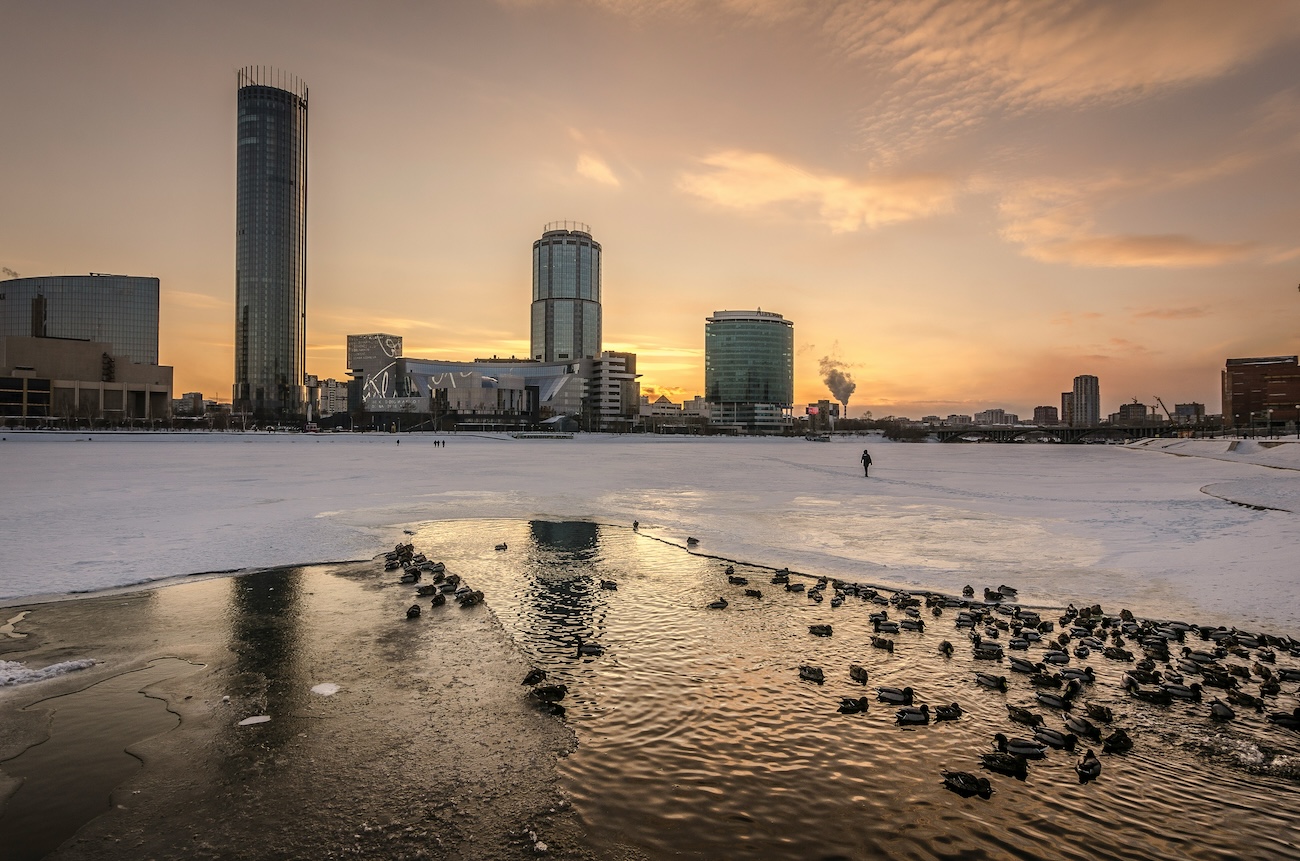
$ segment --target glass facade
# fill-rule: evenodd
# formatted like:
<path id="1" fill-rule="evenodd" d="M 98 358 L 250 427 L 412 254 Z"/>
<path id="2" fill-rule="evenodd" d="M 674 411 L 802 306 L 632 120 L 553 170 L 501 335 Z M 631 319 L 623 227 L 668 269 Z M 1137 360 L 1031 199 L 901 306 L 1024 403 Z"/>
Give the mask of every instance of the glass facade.
<path id="1" fill-rule="evenodd" d="M 0 282 L 0 336 L 27 336 L 87 340 L 111 344 L 115 356 L 128 357 L 131 363 L 158 365 L 159 301 L 160 279 L 119 275 L 89 274 L 85 275 L 19 278 Z"/>
<path id="2" fill-rule="evenodd" d="M 751 430 L 772 430 L 779 426 L 782 413 L 793 407 L 793 360 L 794 352 L 793 323 L 778 314 L 760 311 L 719 311 L 705 321 L 705 400 L 715 406 L 714 414 L 722 417 L 724 423 L 742 425 Z"/>
<path id="3" fill-rule="evenodd" d="M 601 245 L 592 238 L 587 226 L 567 223 L 546 226 L 542 237 L 533 245 L 533 300 L 531 310 L 531 355 L 533 359 L 548 362 L 594 358 L 601 353 Z"/>
<path id="4" fill-rule="evenodd" d="M 235 379 L 233 394 L 235 411 L 269 415 L 303 413 L 305 406 L 307 154 L 307 88 L 299 80 L 264 67 L 250 67 L 238 72 L 236 259 Z"/>

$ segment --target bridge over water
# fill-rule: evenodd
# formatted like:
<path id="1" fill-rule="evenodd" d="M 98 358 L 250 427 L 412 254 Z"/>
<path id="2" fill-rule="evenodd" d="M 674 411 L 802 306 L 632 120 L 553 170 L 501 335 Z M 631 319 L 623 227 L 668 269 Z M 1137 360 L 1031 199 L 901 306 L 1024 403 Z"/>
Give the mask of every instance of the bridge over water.
<path id="1" fill-rule="evenodd" d="M 1118 441 L 1160 437 L 1171 433 L 1170 427 L 1157 425 L 1100 425 L 1087 427 L 1041 426 L 994 426 L 933 429 L 931 433 L 942 442 L 982 441 L 1001 442 L 1024 442 L 1057 441 L 1063 443 L 1076 443 Z"/>

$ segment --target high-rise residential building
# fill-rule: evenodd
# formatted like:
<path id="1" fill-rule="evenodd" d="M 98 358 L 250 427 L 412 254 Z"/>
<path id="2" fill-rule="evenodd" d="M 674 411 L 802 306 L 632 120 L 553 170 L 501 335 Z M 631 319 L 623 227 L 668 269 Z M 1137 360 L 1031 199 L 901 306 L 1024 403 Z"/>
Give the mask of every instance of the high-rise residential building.
<path id="1" fill-rule="evenodd" d="M 588 224 L 567 221 L 546 224 L 540 239 L 533 243 L 533 283 L 531 311 L 531 359 L 544 362 L 573 361 L 598 358 L 602 351 L 601 274 L 602 270 L 602 246 L 593 239 Z"/>
<path id="2" fill-rule="evenodd" d="M 1085 427 L 1092 427 L 1100 424 L 1100 409 L 1099 382 L 1097 377 L 1092 375 L 1080 375 L 1075 377 L 1073 381 L 1072 426 Z"/>
<path id="3" fill-rule="evenodd" d="M 69 339 L 110 344 L 110 354 L 135 364 L 157 365 L 159 334 L 159 278 L 91 273 L 87 275 L 30 277 L 0 281 L 0 336 Z"/>
<path id="4" fill-rule="evenodd" d="M 1042 426 L 1053 426 L 1059 424 L 1059 417 L 1057 407 L 1048 405 L 1043 406 L 1036 406 L 1034 409 L 1034 424 Z"/>
<path id="5" fill-rule="evenodd" d="M 235 365 L 233 403 L 235 412 L 251 412 L 269 417 L 301 414 L 305 408 L 307 153 L 308 89 L 300 79 L 267 67 L 249 67 L 238 71 Z"/>
<path id="6" fill-rule="evenodd" d="M 1231 427 L 1249 427 L 1288 421 L 1300 421 L 1300 359 L 1296 356 L 1274 356 L 1272 357 L 1227 359 L 1222 374 L 1222 412 L 1224 424 Z"/>
<path id="7" fill-rule="evenodd" d="M 793 323 L 776 313 L 761 311 L 729 311 L 723 310 L 705 319 L 705 397 L 711 406 L 711 417 L 714 424 L 754 432 L 780 432 L 793 405 L 793 362 L 794 352 Z"/>
<path id="8" fill-rule="evenodd" d="M 1061 401 L 1060 420 L 1062 425 L 1067 426 L 1074 426 L 1074 396 L 1073 392 L 1063 392 L 1061 395 Z"/>

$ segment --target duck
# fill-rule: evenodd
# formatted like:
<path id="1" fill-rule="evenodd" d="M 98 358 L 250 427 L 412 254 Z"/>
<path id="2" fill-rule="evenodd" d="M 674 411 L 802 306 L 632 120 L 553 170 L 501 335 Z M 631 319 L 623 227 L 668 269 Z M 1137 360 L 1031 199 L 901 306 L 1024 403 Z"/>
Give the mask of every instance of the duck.
<path id="1" fill-rule="evenodd" d="M 761 590 L 753 588 L 746 588 L 744 591 L 744 596 L 760 599 L 762 598 L 762 594 Z"/>
<path id="2" fill-rule="evenodd" d="M 1228 705 L 1217 698 L 1210 703 L 1210 717 L 1215 720 L 1230 720 L 1235 718 L 1235 711 Z"/>
<path id="3" fill-rule="evenodd" d="M 1047 687 L 1060 689 L 1063 685 L 1062 676 L 1059 674 L 1053 674 L 1042 672 L 1030 675 L 1029 680 L 1032 685 L 1039 688 Z"/>
<path id="4" fill-rule="evenodd" d="M 887 621 L 876 619 L 873 623 L 874 630 L 877 634 L 882 633 L 897 634 L 900 630 L 899 623 L 892 621 Z"/>
<path id="5" fill-rule="evenodd" d="M 1007 689 L 1007 682 L 1005 676 L 997 675 L 981 672 L 977 672 L 975 678 L 978 684 L 982 686 L 1005 692 Z"/>
<path id="6" fill-rule="evenodd" d="M 803 592 L 807 586 L 803 583 L 792 583 L 786 582 L 785 589 L 790 592 Z"/>
<path id="7" fill-rule="evenodd" d="M 922 703 L 921 705 L 912 707 L 907 707 L 900 709 L 896 712 L 896 722 L 901 725 L 924 725 L 930 723 L 930 715 L 928 705 Z"/>
<path id="8" fill-rule="evenodd" d="M 1300 731 L 1300 706 L 1298 706 L 1290 713 L 1281 712 L 1269 714 L 1268 719 L 1270 722 L 1291 730 Z"/>
<path id="9" fill-rule="evenodd" d="M 873 636 L 871 639 L 871 645 L 875 648 L 882 649 L 892 654 L 894 650 L 894 641 L 883 637 Z"/>
<path id="10" fill-rule="evenodd" d="M 1264 703 L 1262 699 L 1234 689 L 1227 691 L 1228 701 L 1233 704 L 1252 708 L 1257 712 L 1262 711 Z"/>
<path id="11" fill-rule="evenodd" d="M 1070 656 L 1066 651 L 1056 649 L 1045 651 L 1042 657 L 1045 663 L 1060 665 L 1068 664 L 1070 661 Z"/>
<path id="12" fill-rule="evenodd" d="M 1172 697 L 1169 691 L 1162 687 L 1142 685 L 1132 678 L 1126 677 L 1124 681 L 1123 686 L 1134 698 L 1148 702 L 1165 705 L 1171 703 Z"/>
<path id="13" fill-rule="evenodd" d="M 944 783 L 946 788 L 964 797 L 978 796 L 985 799 L 991 797 L 993 790 L 990 781 L 986 778 L 980 777 L 964 772 L 943 771 Z"/>
<path id="14" fill-rule="evenodd" d="M 418 619 L 421 615 L 421 608 L 418 604 L 414 604 L 407 608 L 406 615 L 407 619 Z"/>
<path id="15" fill-rule="evenodd" d="M 1037 742 L 1019 738 L 1009 738 L 1004 734 L 999 732 L 994 735 L 994 745 L 999 752 L 1017 755 L 1029 759 L 1040 759 L 1044 757 L 1047 750 L 1046 746 Z"/>
<path id="16" fill-rule="evenodd" d="M 734 575 L 735 573 L 735 569 L 733 565 L 729 564 L 724 568 L 724 573 L 729 576 Z"/>
<path id="17" fill-rule="evenodd" d="M 1032 727 L 1040 726 L 1044 722 L 1042 716 L 1023 707 L 1007 704 L 1007 709 L 1011 720 Z"/>
<path id="18" fill-rule="evenodd" d="M 437 607 L 445 605 L 446 601 L 446 596 L 440 591 L 433 594 L 431 598 L 431 607 Z"/>
<path id="19" fill-rule="evenodd" d="M 958 703 L 954 702 L 949 705 L 938 705 L 934 710 L 934 719 L 937 721 L 944 721 L 957 720 L 962 717 L 963 711 Z"/>
<path id="20" fill-rule="evenodd" d="M 1002 595 L 1006 597 L 1014 598 L 1018 596 L 1018 591 L 1016 588 L 1003 584 L 998 587 L 998 592 Z"/>
<path id="21" fill-rule="evenodd" d="M 1180 684 L 1175 684 L 1167 683 L 1161 686 L 1174 698 L 1200 702 L 1202 698 L 1201 695 L 1202 688 L 1200 684 L 1194 682 L 1191 686 Z"/>
<path id="22" fill-rule="evenodd" d="M 504 551 L 508 549 L 508 543 L 500 543 L 495 546 L 495 550 L 500 551 Z"/>
<path id="23" fill-rule="evenodd" d="M 639 521 L 635 519 L 632 523 L 632 527 L 633 531 L 639 531 Z"/>
<path id="24" fill-rule="evenodd" d="M 828 624 L 814 624 L 809 626 L 809 633 L 814 636 L 823 637 L 830 637 L 833 633 L 832 625 Z"/>
<path id="25" fill-rule="evenodd" d="M 852 664 L 849 669 L 849 675 L 852 680 L 864 685 L 868 682 L 868 672 L 866 668 L 856 664 Z"/>
<path id="26" fill-rule="evenodd" d="M 1073 698 L 1078 692 L 1080 688 L 1078 681 L 1071 680 L 1066 686 L 1064 691 L 1060 694 L 1047 691 L 1036 691 L 1035 698 L 1039 703 L 1051 708 L 1068 709 Z"/>
<path id="27" fill-rule="evenodd" d="M 1082 668 L 1068 667 L 1063 668 L 1060 672 L 1062 678 L 1068 680 L 1074 679 L 1082 684 L 1091 684 L 1095 682 L 1095 673 L 1092 667 L 1086 666 Z"/>
<path id="28" fill-rule="evenodd" d="M 802 680 L 810 681 L 819 684 L 824 684 L 824 675 L 823 670 L 819 667 L 808 665 L 801 665 L 799 668 L 799 675 Z"/>
<path id="29" fill-rule="evenodd" d="M 1035 663 L 1025 659 L 1013 656 L 1009 659 L 1011 671 L 1016 672 L 1030 674 L 1045 672 L 1045 665 L 1041 663 Z"/>
<path id="30" fill-rule="evenodd" d="M 883 702 L 905 705 L 912 705 L 914 696 L 914 690 L 910 687 L 901 688 L 893 687 L 878 687 L 878 699 Z"/>
<path id="31" fill-rule="evenodd" d="M 974 587 L 969 584 L 963 587 L 962 592 L 963 597 L 970 598 L 974 596 L 975 592 Z"/>
<path id="32" fill-rule="evenodd" d="M 484 599 L 484 595 L 482 591 L 478 590 L 471 590 L 464 594 L 456 596 L 458 603 L 463 607 L 472 607 L 482 603 Z"/>
<path id="33" fill-rule="evenodd" d="M 923 632 L 925 628 L 924 620 L 908 618 L 901 620 L 897 623 L 899 628 L 909 631 Z"/>
<path id="34" fill-rule="evenodd" d="M 1026 780 L 1028 768 L 1025 757 L 1010 753 L 994 752 L 981 754 L 981 766 L 991 771 L 1010 776 L 1022 781 Z"/>
<path id="35" fill-rule="evenodd" d="M 1064 723 L 1069 731 L 1077 736 L 1081 736 L 1087 738 L 1100 742 L 1101 738 L 1100 729 L 1094 724 L 1085 718 L 1067 714 L 1064 719 Z"/>
<path id="36" fill-rule="evenodd" d="M 858 698 L 842 698 L 837 712 L 844 714 L 856 714 L 868 711 L 869 705 L 869 698 L 865 696 Z"/>
<path id="37" fill-rule="evenodd" d="M 789 583 L 789 578 L 788 571 L 781 571 L 774 574 L 770 581 L 772 585 L 780 585 Z"/>
<path id="38" fill-rule="evenodd" d="M 946 657 L 951 657 L 954 651 L 954 646 L 949 640 L 944 640 L 939 643 L 938 652 Z"/>
<path id="39" fill-rule="evenodd" d="M 522 684 L 532 686 L 538 685 L 547 679 L 548 675 L 546 671 L 538 668 L 532 668 L 522 681 Z"/>
<path id="40" fill-rule="evenodd" d="M 1102 765 L 1099 759 L 1091 749 L 1087 749 L 1075 766 L 1075 770 L 1079 778 L 1080 783 L 1084 784 L 1096 779 L 1100 776 Z"/>
<path id="41" fill-rule="evenodd" d="M 1113 721 L 1113 713 L 1110 707 L 1094 703 L 1085 703 L 1085 710 L 1089 717 L 1097 721 L 1105 723 L 1109 723 Z"/>
<path id="42" fill-rule="evenodd" d="M 1108 753 L 1125 753 L 1133 747 L 1133 743 L 1131 739 L 1123 728 L 1119 728 L 1103 740 L 1102 745 L 1103 752 Z"/>
<path id="43" fill-rule="evenodd" d="M 604 647 L 597 643 L 589 642 L 585 642 L 581 636 L 576 636 L 576 657 L 591 656 L 601 656 L 604 652 Z"/>
<path id="44" fill-rule="evenodd" d="M 688 547 L 693 547 L 699 545 L 699 539 L 692 537 L 687 537 L 686 542 Z"/>
<path id="45" fill-rule="evenodd" d="M 539 685 L 533 688 L 529 693 L 531 697 L 545 703 L 554 703 L 564 698 L 567 694 L 567 686 L 564 684 L 552 684 L 550 685 Z"/>
<path id="46" fill-rule="evenodd" d="M 730 585 L 748 586 L 749 582 L 747 578 L 743 576 L 740 576 L 728 573 L 727 578 Z"/>
<path id="47" fill-rule="evenodd" d="M 725 609 L 728 605 L 728 603 L 724 597 L 719 596 L 718 599 L 706 605 L 707 609 Z"/>
<path id="48" fill-rule="evenodd" d="M 1072 733 L 1065 733 L 1043 726 L 1035 727 L 1034 736 L 1035 740 L 1054 748 L 1073 752 L 1077 742 L 1077 737 Z"/>
<path id="49" fill-rule="evenodd" d="M 601 580 L 600 585 L 601 589 L 611 591 L 615 591 L 619 588 L 617 582 L 612 580 Z"/>
<path id="50" fill-rule="evenodd" d="M 419 586 L 416 591 L 416 595 L 420 597 L 427 597 L 440 592 L 439 588 L 437 584 L 432 583 Z"/>

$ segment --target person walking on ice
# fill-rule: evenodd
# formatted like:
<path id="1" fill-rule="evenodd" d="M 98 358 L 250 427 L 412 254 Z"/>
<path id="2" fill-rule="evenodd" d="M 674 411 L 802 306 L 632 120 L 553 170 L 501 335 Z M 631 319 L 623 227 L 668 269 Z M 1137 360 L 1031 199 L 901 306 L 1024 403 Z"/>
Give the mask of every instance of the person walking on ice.
<path id="1" fill-rule="evenodd" d="M 865 448 L 860 459 L 864 469 L 864 477 L 869 477 L 869 469 L 872 463 L 872 459 L 868 451 Z"/>

